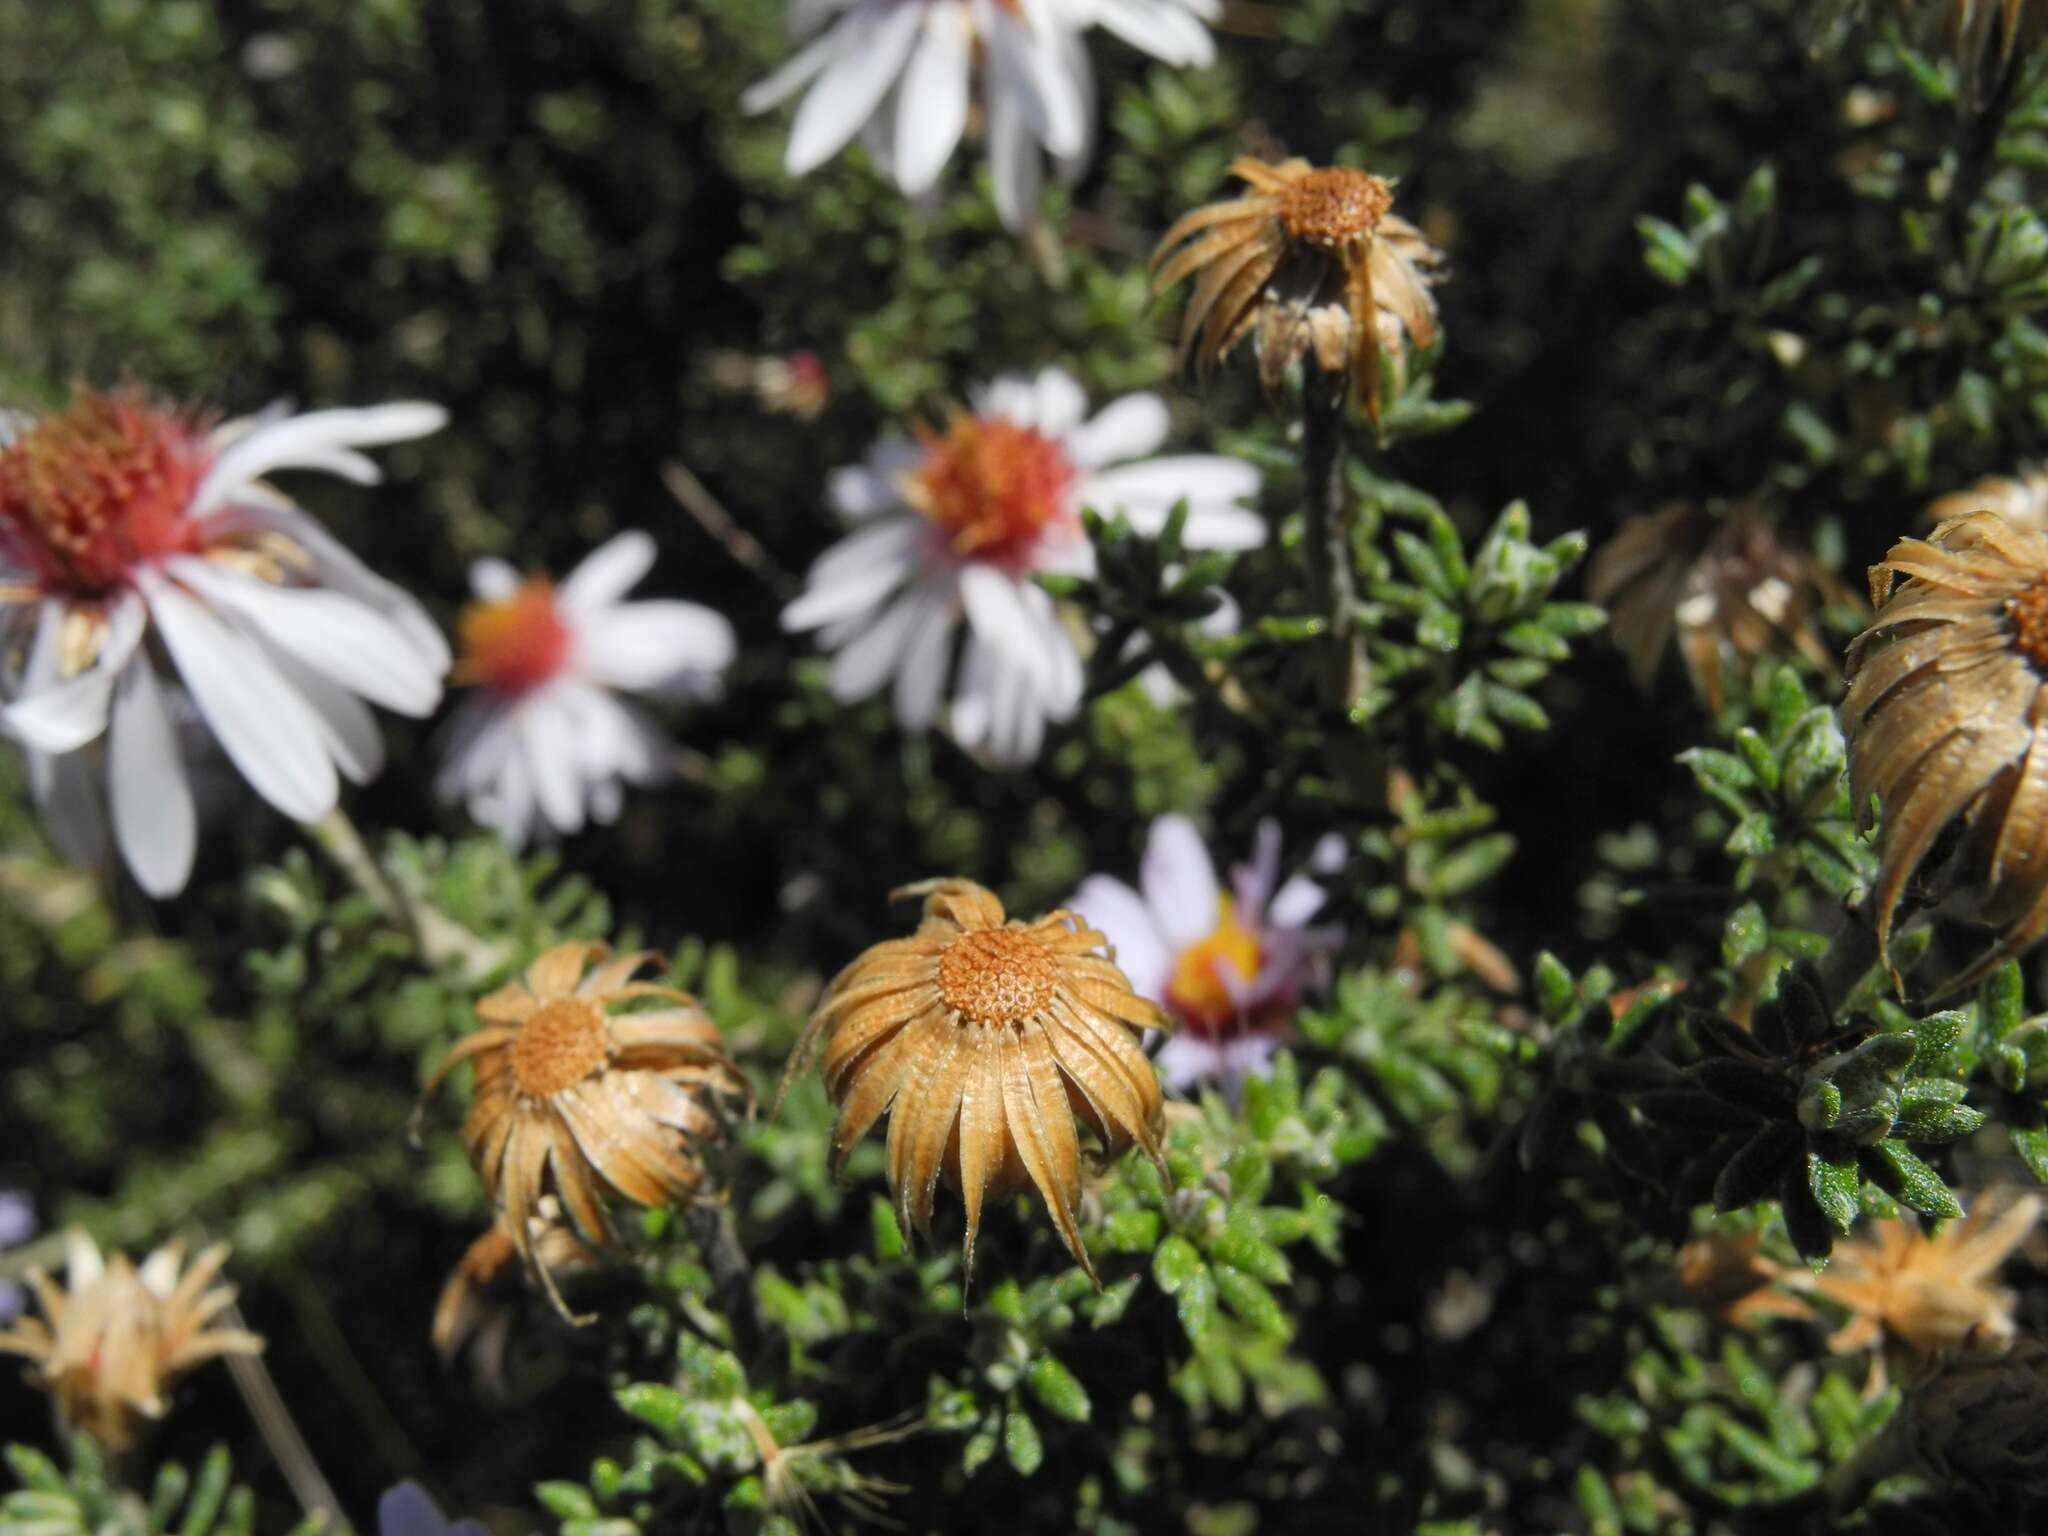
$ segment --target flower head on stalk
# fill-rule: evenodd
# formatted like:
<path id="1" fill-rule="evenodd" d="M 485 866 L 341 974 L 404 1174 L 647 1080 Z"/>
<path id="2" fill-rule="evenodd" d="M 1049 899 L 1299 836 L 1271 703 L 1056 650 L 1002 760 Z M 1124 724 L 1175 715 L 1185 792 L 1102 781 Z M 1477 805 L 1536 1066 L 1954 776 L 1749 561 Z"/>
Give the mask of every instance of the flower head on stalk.
<path id="1" fill-rule="evenodd" d="M 423 436 L 445 423 L 441 408 L 417 402 L 292 416 L 279 409 L 222 428 L 132 394 L 80 390 L 68 410 L 38 419 L 17 415 L 0 424 L 0 624 L 7 631 L 4 725 L 26 750 L 32 793 L 54 840 L 70 858 L 93 863 L 112 839 L 140 886 L 154 897 L 174 894 L 186 884 L 196 851 L 197 819 L 191 785 L 180 758 L 167 685 L 181 687 L 236 769 L 263 798 L 296 821 L 315 822 L 336 806 L 340 776 L 364 782 L 382 767 L 383 741 L 367 703 L 422 717 L 437 706 L 450 652 L 436 627 L 414 600 L 370 571 L 262 477 L 284 469 L 317 469 L 368 485 L 380 474 L 359 449 Z"/>
<path id="2" fill-rule="evenodd" d="M 1066 180 L 1078 179 L 1090 156 L 1095 106 L 1095 76 L 1081 35 L 1096 23 L 1169 65 L 1206 65 L 1214 56 L 1206 23 L 1221 14 L 1221 0 L 794 0 L 787 14 L 792 31 L 806 43 L 784 66 L 741 96 L 744 111 L 764 112 L 809 87 L 792 125 L 784 163 L 790 175 L 803 175 L 830 159 L 861 132 L 871 154 L 907 197 L 928 193 L 970 126 L 977 78 L 998 211 L 1007 228 L 1023 229 L 1036 214 L 1046 153 Z"/>
<path id="3" fill-rule="evenodd" d="M 1281 833 L 1271 820 L 1259 824 L 1252 862 L 1234 867 L 1228 890 L 1219 880 L 1209 851 L 1188 818 L 1173 813 L 1152 822 L 1137 889 L 1110 875 L 1090 875 L 1072 898 L 1071 906 L 1108 937 L 1116 958 L 1140 994 L 1160 1001 L 1175 1027 L 1156 1058 L 1168 1087 L 1183 1090 L 1204 1081 L 1218 1082 L 1234 1095 L 1247 1077 L 1262 1074 L 1305 992 L 1318 983 L 1323 960 L 1342 940 L 1341 928 L 1310 925 L 1327 901 L 1323 887 L 1304 873 L 1281 882 Z M 1341 860 L 1341 844 L 1332 836 L 1319 845 L 1311 866 L 1325 873 Z"/>
<path id="4" fill-rule="evenodd" d="M 479 560 L 470 574 L 476 601 L 461 615 L 456 680 L 473 687 L 448 727 L 438 788 L 444 798 L 464 801 L 473 816 L 519 847 L 536 829 L 570 836 L 591 820 L 608 824 L 619 813 L 624 785 L 652 785 L 667 776 L 676 748 L 658 724 L 619 693 L 709 695 L 737 650 L 733 629 L 721 615 L 698 604 L 674 600 L 624 601 L 625 594 L 647 573 L 656 555 L 654 540 L 642 531 L 622 532 L 588 556 L 558 588 L 544 576 L 522 578 L 500 560 Z"/>
<path id="5" fill-rule="evenodd" d="M 834 658 L 829 681 L 834 696 L 849 703 L 891 687 L 897 720 L 907 730 L 922 730 L 936 721 L 954 669 L 955 637 L 964 619 L 967 632 L 953 693 L 951 732 L 964 744 L 1012 766 L 1036 757 L 1048 723 L 1070 718 L 1081 701 L 1082 673 L 1076 639 L 1050 595 L 1031 578 L 1040 573 L 1091 575 L 1095 556 L 1081 522 L 1083 507 L 1125 515 L 1141 535 L 1160 532 L 1177 500 L 1190 504 L 1182 541 L 1190 549 L 1243 550 L 1264 542 L 1265 523 L 1240 503 L 1258 493 L 1260 475 L 1241 461 L 1206 454 L 1141 458 L 1162 446 L 1169 426 L 1165 404 L 1150 393 L 1124 396 L 1091 417 L 1078 383 L 1050 367 L 1033 379 L 1009 375 L 973 392 L 968 409 L 910 439 L 887 439 L 863 464 L 834 472 L 828 493 L 838 512 L 862 525 L 814 562 L 802 593 L 782 614 L 786 629 L 815 632 Z"/>
<path id="6" fill-rule="evenodd" d="M 1181 321 L 1180 362 L 1207 372 L 1248 336 L 1253 336 L 1262 385 L 1277 399 L 1289 367 L 1304 359 L 1321 372 L 1347 378 L 1353 399 L 1377 422 L 1380 410 L 1380 367 L 1383 359 L 1401 376 L 1409 348 L 1426 351 L 1437 339 L 1437 306 L 1429 291 L 1442 256 L 1412 224 L 1391 212 L 1394 183 L 1351 167 L 1314 167 L 1299 158 L 1275 164 L 1240 156 L 1229 169 L 1251 189 L 1244 196 L 1195 209 L 1170 228 L 1151 259 L 1155 295 L 1195 276 L 1196 286 Z"/>

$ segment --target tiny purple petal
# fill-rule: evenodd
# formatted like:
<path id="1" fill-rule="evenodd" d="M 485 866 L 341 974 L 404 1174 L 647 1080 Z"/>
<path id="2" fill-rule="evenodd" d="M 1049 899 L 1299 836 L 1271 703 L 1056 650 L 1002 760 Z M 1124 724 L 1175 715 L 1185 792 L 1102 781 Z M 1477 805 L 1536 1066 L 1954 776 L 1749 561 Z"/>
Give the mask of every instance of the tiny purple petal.
<path id="1" fill-rule="evenodd" d="M 12 1191 L 0 1191 L 0 1249 L 15 1246 L 25 1241 L 36 1232 L 36 1223 L 32 1205 L 25 1195 Z"/>

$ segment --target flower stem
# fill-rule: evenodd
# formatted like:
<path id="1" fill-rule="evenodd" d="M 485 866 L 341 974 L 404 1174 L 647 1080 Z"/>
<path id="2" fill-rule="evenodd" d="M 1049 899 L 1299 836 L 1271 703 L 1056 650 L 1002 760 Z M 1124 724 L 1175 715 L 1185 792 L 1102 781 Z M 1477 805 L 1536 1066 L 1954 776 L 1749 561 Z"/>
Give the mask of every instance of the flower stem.
<path id="1" fill-rule="evenodd" d="M 739 1242 L 730 1204 L 723 1200 L 705 1200 L 692 1205 L 687 1213 L 690 1231 L 713 1282 L 712 1300 L 731 1326 L 738 1351 L 743 1359 L 750 1356 L 761 1335 L 753 1288 L 751 1264 Z"/>
<path id="2" fill-rule="evenodd" d="M 1308 558 L 1314 604 L 1327 621 L 1327 683 L 1334 706 L 1348 712 L 1362 691 L 1363 661 L 1356 630 L 1357 592 L 1344 469 L 1343 418 L 1345 395 L 1343 375 L 1313 375 L 1306 381 L 1304 419 L 1305 504 Z"/>
<path id="3" fill-rule="evenodd" d="M 339 806 L 309 828 L 315 842 L 352 884 L 408 935 L 420 960 L 431 966 L 455 965 L 464 976 L 480 977 L 497 968 L 506 957 L 501 946 L 488 943 L 426 901 L 416 899 L 389 876 L 345 811 Z"/>

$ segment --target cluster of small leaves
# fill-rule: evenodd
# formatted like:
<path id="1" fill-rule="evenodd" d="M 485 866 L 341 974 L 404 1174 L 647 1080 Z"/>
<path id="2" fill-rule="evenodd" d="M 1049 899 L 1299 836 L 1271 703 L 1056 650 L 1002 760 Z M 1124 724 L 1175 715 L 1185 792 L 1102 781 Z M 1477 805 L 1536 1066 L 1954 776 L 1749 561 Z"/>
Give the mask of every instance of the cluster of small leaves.
<path id="1" fill-rule="evenodd" d="M 1506 747 L 1508 731 L 1543 732 L 1550 720 L 1531 692 L 1571 653 L 1570 641 L 1593 632 L 1605 621 L 1602 611 L 1587 603 L 1556 600 L 1556 589 L 1587 551 L 1584 533 L 1568 533 L 1541 545 L 1531 542 L 1529 509 L 1519 501 L 1507 507 L 1470 553 L 1453 522 L 1434 500 L 1408 488 L 1362 476 L 1353 482 L 1374 514 L 1361 519 L 1362 565 L 1366 573 L 1361 618 L 1369 637 L 1370 681 L 1356 715 L 1372 721 L 1400 704 L 1420 702 L 1436 729 L 1494 752 Z M 1379 549 L 1373 535 L 1385 528 L 1387 549 Z"/>
<path id="2" fill-rule="evenodd" d="M 1514 855 L 1516 839 L 1500 827 L 1498 811 L 1463 784 L 1456 785 L 1450 804 L 1434 803 L 1428 793 L 1408 786 L 1404 777 L 1396 777 L 1397 792 L 1389 795 L 1392 822 L 1368 828 L 1359 838 L 1360 863 L 1353 867 L 1364 875 L 1363 906 L 1374 921 L 1412 935 L 1433 975 L 1447 978 L 1469 971 L 1491 972 L 1483 977 L 1493 986 L 1511 985 L 1513 978 L 1473 926 L 1472 902 Z"/>
<path id="3" fill-rule="evenodd" d="M 1866 1402 L 1843 1373 L 1758 1355 L 1765 1344 L 1723 1332 L 1716 1343 L 1698 1315 L 1653 1308 L 1641 1320 L 1646 1339 L 1620 1374 L 1616 1390 L 1579 1397 L 1575 1414 L 1608 1444 L 1608 1456 L 1582 1464 L 1572 1483 L 1576 1502 L 1594 1536 L 1669 1531 L 1672 1506 L 1733 1511 L 1783 1503 L 1796 1513 L 1833 1470 L 1846 1466 L 1876 1437 L 1898 1406 L 1896 1389 Z"/>
<path id="4" fill-rule="evenodd" d="M 1957 1064 L 1988 1097 L 1995 1121 L 2007 1130 L 2015 1150 L 2037 1180 L 2048 1184 L 2048 1015 L 2028 1015 L 2025 1006 L 2025 983 L 2020 964 L 2012 961 L 1986 978 L 1969 1013 L 1971 1026 L 1956 1047 Z"/>
<path id="5" fill-rule="evenodd" d="M 201 1465 L 196 1479 L 175 1461 L 159 1462 L 146 1501 L 110 1476 L 104 1451 L 88 1435 L 76 1434 L 68 1440 L 69 1467 L 62 1467 L 38 1450 L 18 1444 L 5 1447 L 5 1459 L 19 1487 L 0 1497 L 0 1529 L 12 1536 L 254 1536 L 256 1504 L 248 1488 L 233 1485 L 230 1458 L 225 1446 L 214 1446 Z M 291 1528 L 290 1536 L 313 1536 L 327 1527 L 324 1518 L 311 1515 Z"/>

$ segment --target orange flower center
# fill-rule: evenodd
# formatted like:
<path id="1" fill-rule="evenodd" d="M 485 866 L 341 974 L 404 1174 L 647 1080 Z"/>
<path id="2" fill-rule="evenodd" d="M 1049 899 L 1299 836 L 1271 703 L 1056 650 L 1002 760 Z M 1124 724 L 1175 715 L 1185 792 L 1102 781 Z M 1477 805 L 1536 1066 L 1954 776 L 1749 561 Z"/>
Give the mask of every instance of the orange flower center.
<path id="1" fill-rule="evenodd" d="M 1036 1014 L 1051 1001 L 1057 978 L 1057 961 L 1047 943 L 1026 931 L 1009 927 L 971 932 L 960 937 L 940 957 L 937 983 L 947 1006 L 968 1021 L 991 1025 L 1018 1021 Z"/>
<path id="2" fill-rule="evenodd" d="M 611 1055 L 611 1042 L 603 1011 L 595 1004 L 584 999 L 565 998 L 543 1004 L 525 1023 L 511 1045 L 511 1068 L 518 1092 L 532 1098 L 546 1099 L 566 1090 L 604 1068 Z"/>
<path id="3" fill-rule="evenodd" d="M 136 565 L 157 557 L 202 549 L 200 531 L 186 510 L 213 456 L 207 434 L 196 421 L 144 406 L 132 398 L 84 391 L 68 411 L 39 420 L 0 455 L 0 547 L 50 591 L 97 598 L 122 584 Z"/>
<path id="4" fill-rule="evenodd" d="M 1309 171 L 1288 185 L 1281 195 L 1279 218 L 1289 238 L 1299 242 L 1335 249 L 1372 236 L 1391 204 L 1391 186 L 1385 180 L 1352 168 L 1328 168 Z"/>
<path id="5" fill-rule="evenodd" d="M 1076 471 L 1061 445 L 1037 431 L 1000 417 L 981 418 L 960 414 L 942 436 L 925 433 L 925 460 L 904 482 L 907 501 L 941 530 L 956 557 L 989 562 L 1012 570 L 1027 569 L 1040 538 L 1049 528 L 1076 520 L 1069 499 Z"/>
<path id="6" fill-rule="evenodd" d="M 2048 575 L 2043 575 L 2021 593 L 2008 599 L 2005 606 L 2013 647 L 2040 671 L 2048 674 Z"/>
<path id="7" fill-rule="evenodd" d="M 574 636 L 557 604 L 552 584 L 546 577 L 534 577 L 502 600 L 473 603 L 464 609 L 457 622 L 461 655 L 455 674 L 458 680 L 517 695 L 537 687 L 557 676 L 567 664 Z"/>
<path id="8" fill-rule="evenodd" d="M 1226 895 L 1219 897 L 1219 921 L 1212 933 L 1178 953 L 1167 987 L 1165 1001 L 1178 1018 L 1195 1033 L 1210 1036 L 1222 1034 L 1239 1021 L 1240 1009 L 1226 980 L 1226 970 L 1240 989 L 1258 976 L 1262 954 L 1256 933 L 1237 922 L 1234 899 Z"/>

